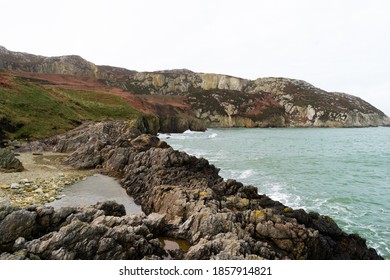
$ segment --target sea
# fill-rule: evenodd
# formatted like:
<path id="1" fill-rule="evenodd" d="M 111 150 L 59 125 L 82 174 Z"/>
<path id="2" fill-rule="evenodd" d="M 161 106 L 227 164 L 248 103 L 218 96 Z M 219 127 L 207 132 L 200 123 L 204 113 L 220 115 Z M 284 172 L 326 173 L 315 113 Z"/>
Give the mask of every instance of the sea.
<path id="1" fill-rule="evenodd" d="M 375 249 L 386 259 L 390 259 L 390 128 L 379 127 L 377 128 L 243 128 L 209 129 L 205 132 L 187 131 L 181 134 L 159 134 L 160 139 L 164 140 L 174 148 L 199 157 L 203 157 L 220 169 L 220 175 L 225 179 L 231 178 L 257 187 L 260 194 L 264 194 L 294 209 L 300 208 L 332 217 L 346 233 L 357 233 L 367 240 L 367 245 Z"/>

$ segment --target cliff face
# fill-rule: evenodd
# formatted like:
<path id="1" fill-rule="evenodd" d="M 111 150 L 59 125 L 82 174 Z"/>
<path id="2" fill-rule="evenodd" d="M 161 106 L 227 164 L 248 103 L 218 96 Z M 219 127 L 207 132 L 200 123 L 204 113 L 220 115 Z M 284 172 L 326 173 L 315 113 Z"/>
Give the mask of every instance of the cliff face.
<path id="1" fill-rule="evenodd" d="M 211 127 L 349 127 L 386 126 L 390 125 L 390 119 L 382 112 L 360 98 L 342 93 L 327 92 L 303 81 L 283 78 L 261 78 L 254 80 L 250 80 L 218 74 L 195 73 L 186 69 L 151 72 L 138 72 L 125 69 L 107 66 L 97 66 L 77 56 L 45 57 L 9 51 L 0 46 L 0 68 L 14 70 L 38 73 L 66 74 L 84 78 L 95 78 L 104 85 L 121 89 L 131 94 L 135 94 L 142 99 L 152 112 L 160 116 L 160 126 L 162 131 L 181 132 L 184 128 Z M 167 102 L 169 96 L 171 103 Z"/>
<path id="2" fill-rule="evenodd" d="M 108 85 L 117 86 L 137 94 L 145 94 L 169 96 L 185 96 L 196 117 L 204 122 L 210 127 L 341 127 L 390 126 L 390 119 L 382 112 L 360 98 L 343 93 L 327 92 L 303 81 L 283 78 L 260 78 L 254 81 L 216 74 L 193 73 L 187 70 L 170 71 L 143 73 L 130 73 L 126 77 L 122 76 L 118 79 L 102 79 Z"/>
<path id="3" fill-rule="evenodd" d="M 16 70 L 28 72 L 42 73 L 63 74 L 85 77 L 96 77 L 97 68 L 94 64 L 85 60 L 79 56 L 73 55 L 68 56 L 50 57 L 39 56 L 26 53 L 16 52 L 12 52 L 1 46 L 0 47 L 0 68 L 10 70 Z"/>

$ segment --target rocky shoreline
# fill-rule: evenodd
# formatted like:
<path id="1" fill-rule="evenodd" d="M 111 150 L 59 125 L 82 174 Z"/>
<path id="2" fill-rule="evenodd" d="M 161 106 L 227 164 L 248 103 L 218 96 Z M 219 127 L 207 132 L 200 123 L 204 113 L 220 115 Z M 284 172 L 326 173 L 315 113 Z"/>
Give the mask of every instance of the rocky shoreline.
<path id="1" fill-rule="evenodd" d="M 225 181 L 218 174 L 219 170 L 205 159 L 194 157 L 182 152 L 176 151 L 154 136 L 143 134 L 123 121 L 108 121 L 99 123 L 87 123 L 65 134 L 29 144 L 24 150 L 35 150 L 68 153 L 65 163 L 77 169 L 104 169 L 108 174 L 122 178 L 121 184 L 142 208 L 144 214 L 126 215 L 123 206 L 113 202 L 106 202 L 88 207 L 68 207 L 57 210 L 44 206 L 15 207 L 10 205 L 0 206 L 0 259 L 164 259 L 168 257 L 176 259 L 382 259 L 375 250 L 366 246 L 365 240 L 357 235 L 344 233 L 331 218 L 317 213 L 307 213 L 301 209 L 292 209 L 257 192 L 255 186 L 246 186 L 234 180 Z M 190 248 L 169 250 L 159 240 L 164 237 L 187 242 Z"/>

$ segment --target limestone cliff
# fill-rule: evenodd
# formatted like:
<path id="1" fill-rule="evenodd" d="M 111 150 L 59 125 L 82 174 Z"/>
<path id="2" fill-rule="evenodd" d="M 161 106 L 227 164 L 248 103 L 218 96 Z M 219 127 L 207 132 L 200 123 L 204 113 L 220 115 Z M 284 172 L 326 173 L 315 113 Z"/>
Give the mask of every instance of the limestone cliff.
<path id="1" fill-rule="evenodd" d="M 140 72 L 108 66 L 97 66 L 77 56 L 46 57 L 9 51 L 0 46 L 0 68 L 38 73 L 66 74 L 84 78 L 95 78 L 104 85 L 121 89 L 142 99 L 148 110 L 160 116 L 160 126 L 162 131 L 179 132 L 186 128 L 208 127 L 347 127 L 390 126 L 390 120 L 385 114 L 360 98 L 343 93 L 327 92 L 303 81 L 284 78 L 261 78 L 254 80 L 250 80 L 218 74 L 196 73 L 185 69 L 150 72 Z"/>
<path id="2" fill-rule="evenodd" d="M 168 96 L 184 96 L 191 107 L 196 117 L 202 120 L 210 127 L 350 127 L 383 126 L 390 125 L 390 119 L 382 112 L 360 98 L 343 93 L 327 92 L 303 81 L 284 78 L 260 78 L 253 81 L 224 75 L 196 73 L 186 70 L 172 70 L 174 71 L 144 72 L 133 72 L 118 79 L 102 79 L 104 83 L 114 86 L 118 86 L 137 94 L 144 94 Z"/>
<path id="3" fill-rule="evenodd" d="M 97 67 L 92 63 L 87 61 L 79 56 L 74 55 L 53 57 L 47 57 L 18 52 L 12 52 L 1 46 L 0 47 L 0 68 L 10 70 L 17 70 L 31 72 L 57 74 L 65 74 L 86 77 L 96 77 Z"/>

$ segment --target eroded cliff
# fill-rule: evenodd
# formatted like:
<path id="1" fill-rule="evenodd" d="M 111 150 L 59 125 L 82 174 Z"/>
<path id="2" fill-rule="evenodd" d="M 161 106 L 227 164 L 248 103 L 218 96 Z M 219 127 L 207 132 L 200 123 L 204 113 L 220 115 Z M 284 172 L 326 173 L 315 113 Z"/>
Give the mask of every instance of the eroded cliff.
<path id="1" fill-rule="evenodd" d="M 98 66 L 77 56 L 45 57 L 9 51 L 3 47 L 0 50 L 0 68 L 6 69 L 38 73 L 65 74 L 71 75 L 85 79 L 93 79 L 106 86 L 117 88 L 127 92 L 129 96 L 135 94 L 143 103 L 143 110 L 147 110 L 160 118 L 159 125 L 162 131 L 180 132 L 189 129 L 203 129 L 207 127 L 351 127 L 384 126 L 390 125 L 390 119 L 382 112 L 360 98 L 343 93 L 327 92 L 303 81 L 284 78 L 261 78 L 254 80 L 250 80 L 218 74 L 196 73 L 185 69 L 148 72 L 140 72 L 109 66 Z"/>

